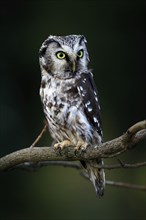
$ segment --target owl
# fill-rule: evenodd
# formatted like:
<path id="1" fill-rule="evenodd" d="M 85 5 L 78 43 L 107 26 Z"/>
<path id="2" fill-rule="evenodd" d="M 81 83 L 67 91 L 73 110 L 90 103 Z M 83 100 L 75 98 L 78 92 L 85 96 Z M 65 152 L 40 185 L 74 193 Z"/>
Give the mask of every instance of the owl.
<path id="1" fill-rule="evenodd" d="M 81 149 L 84 150 L 88 147 L 96 148 L 102 141 L 102 131 L 101 124 L 100 109 L 96 87 L 93 79 L 93 75 L 90 69 L 88 69 L 89 57 L 86 45 L 87 43 L 86 38 L 82 35 L 54 36 L 50 35 L 43 43 L 39 52 L 39 57 L 41 72 L 41 78 L 40 95 L 45 115 L 50 133 L 53 139 L 58 144 L 54 145 L 63 147 L 68 142 L 75 146 L 77 150 Z M 96 166 L 103 164 L 101 158 L 85 161 L 81 161 L 81 163 L 86 170 L 98 196 L 102 196 L 104 194 L 105 182 L 105 177 L 104 170 Z"/>

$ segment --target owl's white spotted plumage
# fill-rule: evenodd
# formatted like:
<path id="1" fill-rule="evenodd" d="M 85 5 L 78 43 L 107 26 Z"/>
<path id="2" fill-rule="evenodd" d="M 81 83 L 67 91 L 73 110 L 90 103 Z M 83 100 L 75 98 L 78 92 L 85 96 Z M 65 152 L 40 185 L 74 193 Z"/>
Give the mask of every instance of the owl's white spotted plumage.
<path id="1" fill-rule="evenodd" d="M 70 35 L 66 36 L 50 36 L 45 40 L 40 49 L 40 63 L 42 79 L 41 80 L 40 94 L 43 105 L 44 112 L 47 120 L 49 129 L 52 137 L 56 142 L 61 142 L 65 140 L 68 140 L 74 144 L 83 143 L 92 147 L 96 146 L 102 142 L 102 134 L 100 113 L 100 109 L 97 91 L 93 80 L 93 76 L 91 72 L 88 68 L 89 57 L 86 46 L 87 41 L 83 35 Z M 102 160 L 100 159 L 89 160 L 88 162 L 80 161 L 88 172 L 91 181 L 95 188 L 97 195 L 102 196 L 104 192 L 105 182 L 105 178 L 103 169 L 95 168 L 97 164 L 102 164 Z"/>

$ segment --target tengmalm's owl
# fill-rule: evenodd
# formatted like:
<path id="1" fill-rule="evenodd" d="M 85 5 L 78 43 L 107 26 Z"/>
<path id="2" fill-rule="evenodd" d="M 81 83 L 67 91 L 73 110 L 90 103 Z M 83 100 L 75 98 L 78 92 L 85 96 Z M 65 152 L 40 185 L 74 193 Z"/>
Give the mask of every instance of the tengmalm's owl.
<path id="1" fill-rule="evenodd" d="M 87 41 L 83 35 L 69 35 L 67 36 L 50 36 L 45 40 L 40 49 L 39 56 L 40 56 L 41 80 L 40 95 L 51 136 L 56 143 L 68 141 L 70 142 L 78 148 L 95 147 L 102 142 L 102 134 L 100 113 L 100 109 L 97 92 L 91 71 L 88 68 L 89 57 L 86 45 Z M 94 186 L 97 195 L 102 196 L 104 192 L 105 180 L 104 170 L 97 168 L 97 164 L 102 164 L 102 160 L 100 159 L 93 159 L 85 162 L 81 161 L 82 164 L 87 171 L 90 179 Z"/>

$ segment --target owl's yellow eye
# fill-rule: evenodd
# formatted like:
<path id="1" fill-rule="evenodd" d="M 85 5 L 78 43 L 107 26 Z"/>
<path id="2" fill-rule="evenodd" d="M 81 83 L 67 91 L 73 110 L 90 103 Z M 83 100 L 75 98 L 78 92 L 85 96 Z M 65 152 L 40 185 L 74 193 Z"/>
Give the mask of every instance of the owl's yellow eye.
<path id="1" fill-rule="evenodd" d="M 80 58 L 82 58 L 84 54 L 82 49 L 78 51 L 77 56 Z"/>
<path id="2" fill-rule="evenodd" d="M 66 58 L 66 54 L 63 52 L 60 51 L 56 53 L 57 58 L 60 59 L 65 59 Z"/>

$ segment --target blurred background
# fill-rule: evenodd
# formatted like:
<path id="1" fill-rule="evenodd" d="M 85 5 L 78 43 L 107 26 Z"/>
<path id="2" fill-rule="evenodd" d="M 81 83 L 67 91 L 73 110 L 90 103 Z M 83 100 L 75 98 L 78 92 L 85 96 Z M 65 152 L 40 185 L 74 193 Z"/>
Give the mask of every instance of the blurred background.
<path id="1" fill-rule="evenodd" d="M 88 49 L 90 56 L 90 67 L 93 71 L 100 98 L 101 105 L 104 136 L 104 141 L 114 138 L 122 134 L 130 126 L 146 117 L 146 6 L 145 1 L 130 1 L 96 1 L 92 0 L 88 1 L 79 0 L 69 1 L 34 1 L 15 0 L 11 1 L 0 1 L 0 43 L 1 41 L 0 65 L 0 155 L 3 156 L 11 152 L 30 146 L 41 130 L 44 124 L 44 116 L 39 96 L 40 76 L 40 71 L 38 59 L 38 51 L 42 43 L 50 34 L 55 35 L 82 34 L 86 36 L 88 43 Z M 102 199 L 98 199 L 90 182 L 81 177 L 78 170 L 67 168 L 50 166 L 41 169 L 35 172 L 15 171 L 0 173 L 0 220 L 45 220 L 49 219 L 54 220 L 118 220 L 129 220 L 146 219 L 146 195 L 144 192 L 107 186 L 105 194 Z M 106 179 L 116 181 L 121 181 L 136 184 L 146 184 L 146 168 L 138 168 L 134 169 L 122 170 L 122 169 L 106 171 Z M 146 158 L 145 140 L 134 149 L 118 157 L 125 163 L 143 162 Z M 47 133 L 39 144 L 39 146 L 45 146 L 51 144 L 51 140 Z M 105 159 L 105 164 L 110 164 L 117 163 L 117 158 Z"/>

